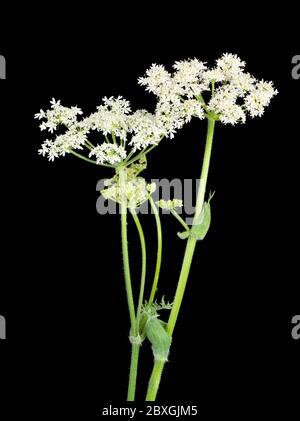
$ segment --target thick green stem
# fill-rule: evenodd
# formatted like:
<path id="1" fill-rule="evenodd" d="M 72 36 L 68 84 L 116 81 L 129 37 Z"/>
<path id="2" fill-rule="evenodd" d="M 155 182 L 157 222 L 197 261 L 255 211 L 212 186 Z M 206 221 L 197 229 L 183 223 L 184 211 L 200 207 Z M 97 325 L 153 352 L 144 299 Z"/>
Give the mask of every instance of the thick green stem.
<path id="1" fill-rule="evenodd" d="M 143 301 L 145 285 L 146 273 L 146 246 L 144 234 L 138 217 L 134 210 L 130 210 L 137 228 L 140 240 L 142 255 L 142 261 L 141 278 L 140 289 L 136 319 L 136 327 L 134 332 L 133 330 L 131 357 L 129 381 L 127 401 L 134 401 L 135 395 L 137 376 L 139 357 L 140 346 L 139 337 L 139 329 L 141 313 L 141 309 Z"/>
<path id="2" fill-rule="evenodd" d="M 140 344 L 134 344 L 133 342 L 131 349 L 131 359 L 130 368 L 129 379 L 128 388 L 127 401 L 133 401 L 135 400 L 135 396 L 137 377 L 138 364 L 139 358 Z"/>
<path id="3" fill-rule="evenodd" d="M 151 291 L 149 301 L 149 305 L 153 302 L 156 292 L 160 273 L 162 256 L 162 232 L 160 219 L 159 212 L 151 196 L 150 195 L 149 201 L 153 212 L 155 216 L 156 225 L 157 229 L 157 257 L 154 278 Z"/>
<path id="4" fill-rule="evenodd" d="M 128 242 L 127 237 L 127 202 L 126 197 L 124 193 L 125 192 L 126 174 L 124 170 L 120 168 L 119 173 L 120 180 L 121 198 L 121 228 L 122 248 L 124 271 L 125 284 L 130 318 L 131 326 L 131 334 L 136 336 L 137 332 L 134 302 L 131 283 L 130 267 L 129 262 Z M 131 366 L 130 370 L 128 390 L 127 399 L 129 401 L 133 401 L 135 397 L 135 391 L 136 379 L 137 367 L 134 366 L 137 365 L 137 359 L 139 351 L 136 344 L 132 343 L 132 347 Z"/>
<path id="5" fill-rule="evenodd" d="M 123 197 L 121 201 L 121 227 L 122 249 L 124 270 L 125 284 L 127 296 L 131 326 L 134 332 L 136 329 L 135 309 L 133 297 L 131 280 L 129 260 L 128 244 L 127 235 L 127 207 L 126 198 Z M 122 187 L 124 186 L 125 182 L 125 175 L 122 169 L 119 171 L 120 179 L 121 191 L 124 191 Z"/>
<path id="6" fill-rule="evenodd" d="M 182 301 L 192 261 L 196 243 L 196 241 L 193 237 L 189 237 L 186 247 L 184 258 L 178 283 L 173 305 L 166 329 L 168 334 L 172 335 L 174 329 Z M 200 214 L 203 206 L 209 169 L 213 138 L 215 121 L 211 119 L 208 119 L 208 124 L 206 144 L 205 149 L 201 173 L 198 190 L 195 213 L 193 220 L 193 224 Z"/>
<path id="7" fill-rule="evenodd" d="M 164 362 L 162 361 L 155 361 L 151 376 L 149 381 L 148 390 L 147 392 L 146 401 L 155 401 L 161 378 L 164 366 Z"/>
<path id="8" fill-rule="evenodd" d="M 167 333 L 172 336 L 174 330 L 181 305 L 186 285 L 188 278 L 196 244 L 196 240 L 189 236 L 187 243 L 179 279 L 171 312 L 169 318 L 166 328 Z M 209 168 L 212 146 L 215 122 L 212 118 L 208 118 L 208 125 L 205 150 L 203 160 L 199 186 L 198 189 L 194 221 L 200 215 L 204 201 L 206 187 Z M 159 361 L 155 361 L 146 396 L 146 401 L 155 401 L 160 382 L 161 376 L 165 364 Z"/>

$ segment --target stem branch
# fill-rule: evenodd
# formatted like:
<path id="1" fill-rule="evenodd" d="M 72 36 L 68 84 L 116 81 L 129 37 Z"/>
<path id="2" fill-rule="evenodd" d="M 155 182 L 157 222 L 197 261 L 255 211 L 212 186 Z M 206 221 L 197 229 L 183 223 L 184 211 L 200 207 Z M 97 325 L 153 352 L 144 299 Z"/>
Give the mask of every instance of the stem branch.
<path id="1" fill-rule="evenodd" d="M 157 232 L 157 257 L 154 278 L 150 295 L 149 302 L 149 306 L 153 301 L 157 290 L 157 286 L 159 278 L 161 266 L 162 254 L 162 231 L 159 213 L 159 211 L 156 206 L 151 196 L 150 195 L 149 200 L 150 204 L 155 217 Z"/>
<path id="2" fill-rule="evenodd" d="M 141 309 L 143 302 L 145 285 L 146 271 L 146 246 L 145 239 L 142 227 L 138 217 L 134 209 L 132 209 L 131 212 L 132 215 L 137 228 L 140 240 L 142 256 L 142 262 L 141 277 L 140 290 L 137 311 L 136 321 L 137 335 L 139 331 L 139 326 L 141 313 Z"/>

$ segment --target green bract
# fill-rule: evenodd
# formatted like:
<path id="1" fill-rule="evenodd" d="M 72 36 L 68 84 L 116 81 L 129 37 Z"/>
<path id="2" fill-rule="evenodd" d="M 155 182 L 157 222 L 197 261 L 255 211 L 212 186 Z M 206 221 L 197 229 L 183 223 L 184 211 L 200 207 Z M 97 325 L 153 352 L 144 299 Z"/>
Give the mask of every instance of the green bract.
<path id="1" fill-rule="evenodd" d="M 156 361 L 168 361 L 169 350 L 171 345 L 171 337 L 167 333 L 164 326 L 164 322 L 163 322 L 156 317 L 152 317 L 147 320 L 146 325 L 146 334 L 148 338 L 152 345 L 153 356 Z"/>
<path id="2" fill-rule="evenodd" d="M 182 239 L 186 239 L 190 236 L 196 240 L 203 240 L 205 237 L 210 227 L 211 219 L 211 214 L 210 201 L 213 196 L 213 194 L 211 194 L 208 200 L 208 202 L 204 202 L 203 205 L 202 209 L 199 215 L 200 216 L 195 217 L 194 223 L 191 229 L 187 230 L 183 232 L 177 233 L 178 237 Z"/>

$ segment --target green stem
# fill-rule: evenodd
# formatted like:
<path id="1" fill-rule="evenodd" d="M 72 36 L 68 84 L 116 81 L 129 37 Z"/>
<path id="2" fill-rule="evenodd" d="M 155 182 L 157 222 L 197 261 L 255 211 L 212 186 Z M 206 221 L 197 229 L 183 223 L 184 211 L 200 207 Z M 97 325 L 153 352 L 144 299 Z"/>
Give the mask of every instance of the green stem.
<path id="1" fill-rule="evenodd" d="M 169 318 L 166 328 L 167 333 L 172 336 L 175 327 L 182 301 L 187 282 L 194 253 L 196 242 L 195 238 L 189 237 L 187 243 L 179 279 L 171 312 Z M 209 118 L 208 121 L 208 125 L 205 149 L 197 197 L 194 222 L 201 212 L 204 201 L 206 187 L 208 175 L 211 153 L 215 122 L 214 120 Z M 165 364 L 157 360 L 154 364 L 153 371 L 150 380 L 146 397 L 146 401 L 155 401 L 159 386 L 162 373 Z"/>
<path id="2" fill-rule="evenodd" d="M 149 382 L 147 394 L 146 399 L 146 401 L 155 401 L 157 391 L 159 387 L 163 370 L 164 366 L 164 362 L 162 361 L 155 361 L 151 376 Z"/>
<path id="3" fill-rule="evenodd" d="M 129 381 L 128 388 L 127 401 L 134 401 L 135 399 L 136 383 L 137 379 L 137 375 L 139 356 L 140 348 L 140 344 L 134 344 L 133 342 L 131 349 L 131 359 L 130 368 Z"/>
<path id="4" fill-rule="evenodd" d="M 176 209 L 171 209 L 171 213 L 180 223 L 185 229 L 187 231 L 189 231 L 190 228 L 189 227 L 185 222 L 175 210 Z"/>
<path id="5" fill-rule="evenodd" d="M 79 158 L 88 162 L 91 163 L 98 165 L 96 161 L 90 159 L 72 150 L 69 150 L 68 152 Z"/>
<path id="6" fill-rule="evenodd" d="M 136 326 L 135 313 L 134 303 L 131 282 L 130 268 L 129 261 L 128 245 L 127 234 L 127 209 L 126 200 L 123 199 L 121 202 L 121 229 L 122 247 L 124 270 L 125 284 L 126 288 L 131 325 L 134 331 Z M 119 172 L 120 178 L 120 183 L 122 187 L 124 178 L 124 174 L 122 170 Z"/>
<path id="7" fill-rule="evenodd" d="M 124 162 L 127 163 L 125 162 L 129 161 L 132 156 L 133 156 L 134 152 L 135 151 L 131 150 Z"/>
<path id="8" fill-rule="evenodd" d="M 130 328 L 131 335 L 136 336 L 137 333 L 136 324 L 135 310 L 132 289 L 130 271 L 129 256 L 128 248 L 127 231 L 127 201 L 124 192 L 125 191 L 126 175 L 124 169 L 119 169 L 119 173 L 121 194 L 121 228 L 122 248 L 124 271 L 125 284 L 131 325 L 131 330 Z M 130 371 L 128 388 L 127 401 L 133 401 L 135 397 L 135 391 L 136 379 L 137 367 L 134 365 L 137 364 L 137 357 L 139 352 L 137 348 L 137 345 L 133 343 L 132 346 L 131 367 Z"/>
<path id="9" fill-rule="evenodd" d="M 196 96 L 196 99 L 201 102 L 202 105 L 204 109 L 208 114 L 209 112 L 207 106 L 204 100 L 202 95 L 201 94 L 198 96 Z"/>
<path id="10" fill-rule="evenodd" d="M 86 142 L 84 146 L 91 151 L 93 150 L 93 147 L 90 146 L 89 143 Z"/>
<path id="11" fill-rule="evenodd" d="M 149 200 L 150 204 L 155 217 L 157 232 L 157 257 L 154 278 L 151 291 L 149 301 L 150 305 L 153 301 L 157 290 L 157 286 L 159 278 L 161 266 L 162 254 L 162 231 L 160 218 L 159 213 L 159 211 L 156 206 L 151 196 L 150 195 Z"/>
<path id="12" fill-rule="evenodd" d="M 132 209 L 131 212 L 132 215 L 137 228 L 140 240 L 142 256 L 142 264 L 141 277 L 140 290 L 138 303 L 137 314 L 136 318 L 137 332 L 139 332 L 139 327 L 141 312 L 141 310 L 143 302 L 145 285 L 146 271 L 146 246 L 145 239 L 142 227 L 138 217 L 134 209 Z"/>
<path id="13" fill-rule="evenodd" d="M 114 166 L 107 164 L 99 164 L 95 161 L 88 158 L 78 153 L 71 149 L 67 151 L 72 154 L 78 158 L 79 158 L 90 163 L 92 163 L 96 165 L 112 168 L 114 168 Z"/>
<path id="14" fill-rule="evenodd" d="M 156 143 L 155 145 L 153 145 L 147 149 L 145 149 L 143 150 L 126 163 L 127 166 L 131 164 L 142 157 L 142 156 L 147 154 L 154 149 L 157 145 Z"/>
<path id="15" fill-rule="evenodd" d="M 211 88 L 212 96 L 213 97 L 215 93 L 215 81 L 212 81 L 211 85 L 213 86 Z"/>
<path id="16" fill-rule="evenodd" d="M 146 246 L 144 234 L 138 217 L 135 211 L 132 208 L 131 212 L 138 231 L 140 240 L 142 255 L 142 263 L 141 278 L 139 298 L 136 319 L 136 327 L 134 332 L 133 330 L 134 339 L 138 340 L 139 336 L 139 330 L 141 314 L 141 310 L 143 302 L 146 274 Z M 135 395 L 137 376 L 139 357 L 140 345 L 139 341 L 132 343 L 131 360 L 130 366 L 129 383 L 127 401 L 134 401 Z"/>
<path id="17" fill-rule="evenodd" d="M 87 139 L 86 138 L 86 143 L 92 148 L 94 149 L 95 147 L 96 146 L 91 143 L 93 142 L 91 142 Z"/>
<path id="18" fill-rule="evenodd" d="M 172 308 L 166 328 L 167 333 L 171 336 L 174 330 L 180 308 L 182 301 L 191 265 L 195 248 L 196 242 L 195 238 L 189 237 L 187 243 L 183 261 L 180 275 L 175 296 Z"/>

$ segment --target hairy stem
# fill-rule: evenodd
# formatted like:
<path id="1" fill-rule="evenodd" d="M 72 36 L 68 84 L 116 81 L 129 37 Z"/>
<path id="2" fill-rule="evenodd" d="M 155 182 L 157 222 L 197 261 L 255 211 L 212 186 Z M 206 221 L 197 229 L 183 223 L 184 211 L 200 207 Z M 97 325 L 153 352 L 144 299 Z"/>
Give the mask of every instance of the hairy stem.
<path id="1" fill-rule="evenodd" d="M 137 330 L 139 333 L 139 326 L 141 313 L 141 309 L 143 302 L 145 285 L 146 271 L 146 246 L 145 239 L 142 227 L 138 217 L 135 211 L 136 210 L 131 210 L 131 213 L 133 217 L 134 221 L 136 225 L 140 240 L 142 256 L 142 264 L 141 275 L 140 290 L 138 304 L 136 319 Z"/>
<path id="2" fill-rule="evenodd" d="M 143 301 L 145 285 L 146 273 L 146 246 L 145 239 L 141 224 L 135 210 L 131 209 L 131 213 L 137 228 L 140 240 L 142 256 L 142 261 L 141 278 L 140 289 L 136 319 L 136 325 L 135 332 L 133 332 L 131 358 L 129 379 L 128 396 L 128 401 L 133 401 L 135 397 L 136 384 L 139 358 L 140 347 L 141 343 L 139 341 L 139 330 L 141 314 L 141 310 Z"/>
<path id="3" fill-rule="evenodd" d="M 132 343 L 131 350 L 131 359 L 130 366 L 129 381 L 128 386 L 127 401 L 133 401 L 135 400 L 135 396 L 137 377 L 138 363 L 139 359 L 140 345 L 139 343 Z"/>
<path id="4" fill-rule="evenodd" d="M 129 258 L 128 246 L 127 233 L 127 202 L 125 194 L 126 173 L 125 173 L 124 169 L 120 168 L 119 173 L 120 180 L 121 198 L 121 230 L 122 248 L 124 271 L 125 285 L 126 289 L 129 312 L 131 327 L 131 335 L 136 336 L 137 332 L 136 320 L 134 303 L 131 280 Z M 137 368 L 135 365 L 139 351 L 139 350 L 136 344 L 132 343 L 131 369 L 130 370 L 128 389 L 127 400 L 129 401 L 133 401 L 135 397 L 136 376 Z"/>
<path id="5" fill-rule="evenodd" d="M 156 206 L 151 196 L 150 195 L 149 201 L 153 212 L 155 216 L 156 225 L 157 231 L 157 257 L 154 278 L 151 291 L 149 300 L 149 304 L 151 304 L 154 300 L 157 289 L 158 282 L 160 273 L 162 256 L 162 231 L 159 213 L 159 211 Z"/>

